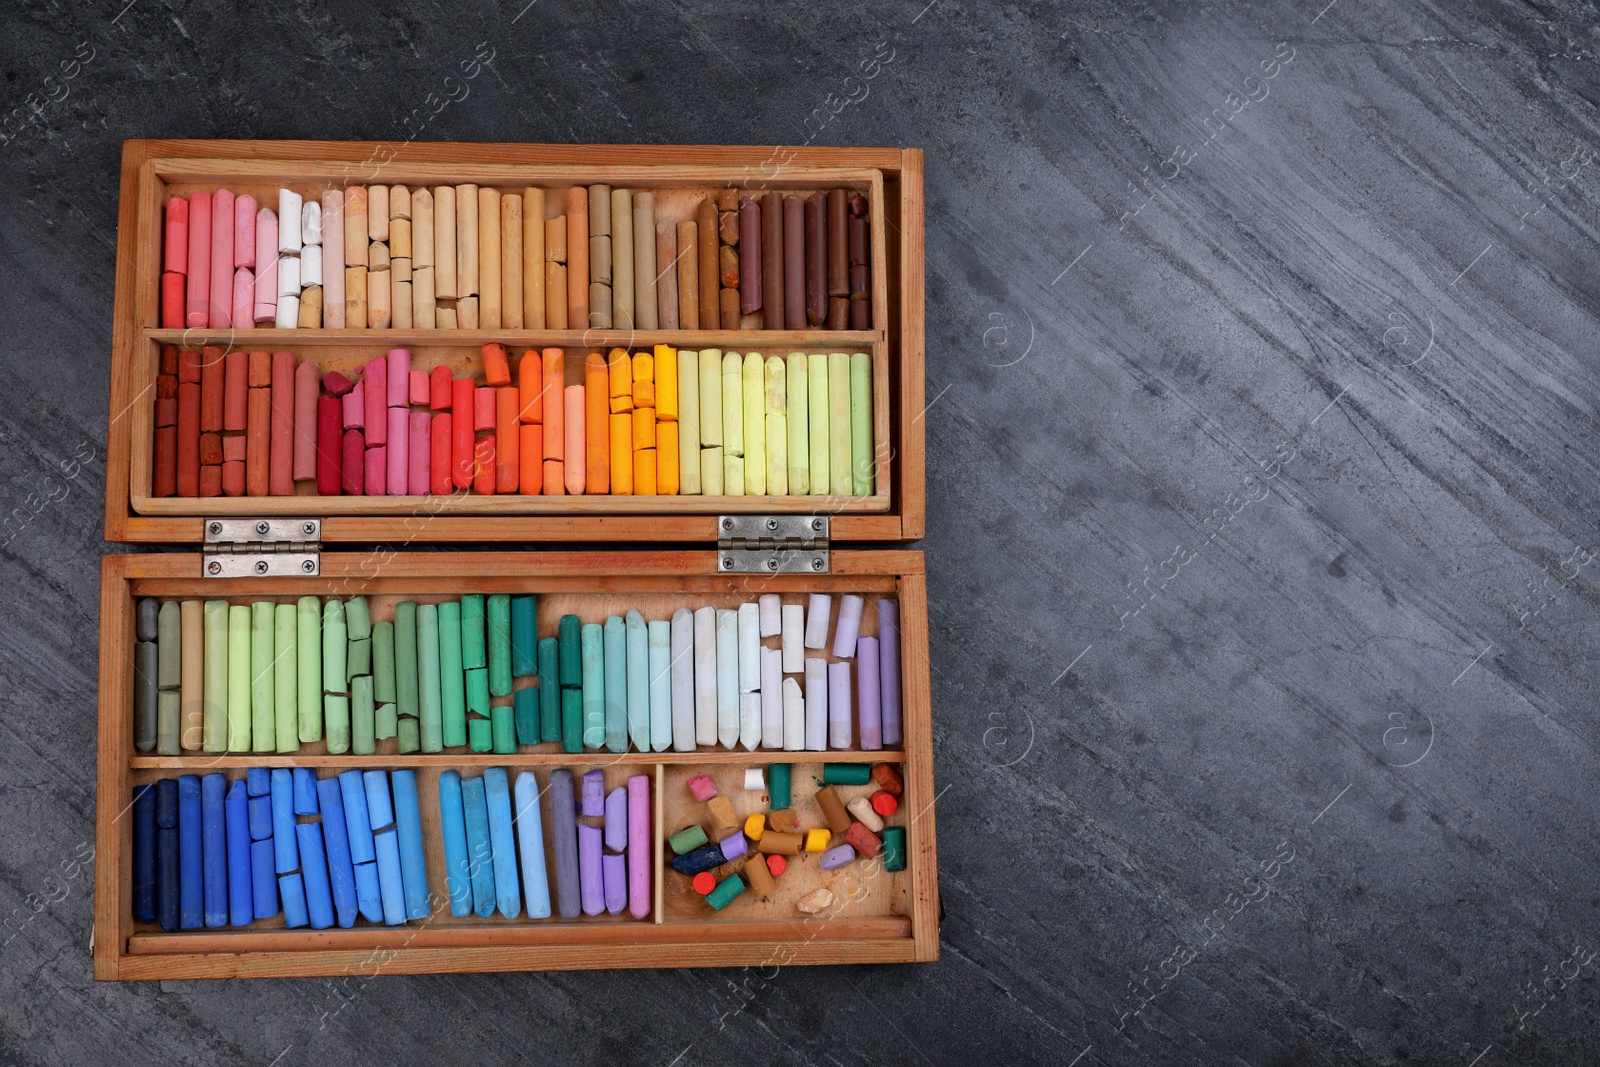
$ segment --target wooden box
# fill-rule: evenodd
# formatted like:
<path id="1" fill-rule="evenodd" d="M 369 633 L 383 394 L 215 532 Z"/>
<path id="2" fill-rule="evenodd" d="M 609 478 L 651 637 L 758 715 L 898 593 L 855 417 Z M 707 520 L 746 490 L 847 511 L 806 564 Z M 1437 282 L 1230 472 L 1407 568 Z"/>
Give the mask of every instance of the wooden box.
<path id="1" fill-rule="evenodd" d="M 290 546 L 307 565 L 284 574 L 215 576 L 228 551 L 112 555 L 102 563 L 94 975 L 101 980 L 921 961 L 938 957 L 938 916 L 926 588 L 922 553 L 877 545 L 914 540 L 923 533 L 923 219 L 920 151 L 893 149 L 128 141 L 124 150 L 112 363 L 106 519 L 107 540 L 200 547 L 216 520 L 314 520 L 317 543 Z M 290 755 L 139 752 L 133 742 L 135 601 L 143 597 L 285 603 L 305 595 L 366 596 L 377 614 L 397 600 L 440 601 L 465 593 L 538 594 L 541 636 L 567 611 L 590 623 L 635 606 L 649 618 L 666 618 L 676 607 L 731 607 L 770 592 L 799 604 L 811 593 L 863 595 L 862 636 L 873 634 L 875 598 L 899 599 L 903 744 L 883 750 L 788 751 L 784 749 L 566 753 L 556 744 L 518 745 L 514 754 L 476 754 L 464 748 L 401 755 L 389 738 L 372 755 L 330 754 L 319 740 Z M 162 345 L 290 350 L 351 374 L 390 347 L 411 348 L 414 368 L 473 373 L 477 348 L 493 340 L 514 349 L 705 348 L 766 353 L 856 351 L 870 353 L 873 373 L 874 493 L 865 497 L 576 496 L 320 497 L 305 491 L 271 499 L 155 497 L 151 492 L 155 381 Z M 225 186 L 263 201 L 281 184 L 306 192 L 333 185 L 465 183 L 557 188 L 598 182 L 663 190 L 662 203 L 676 204 L 697 189 L 809 190 L 844 184 L 871 198 L 872 330 L 862 331 L 241 330 L 217 332 L 158 328 L 163 203 L 172 194 Z M 452 918 L 448 908 L 406 925 L 287 929 L 281 916 L 240 927 L 171 931 L 133 919 L 132 790 L 159 778 L 219 772 L 234 780 L 251 767 L 417 770 L 430 886 L 441 893 L 446 871 L 439 841 L 438 775 L 503 766 L 511 772 L 603 768 L 609 789 L 631 774 L 648 776 L 653 794 L 653 902 L 648 918 Z M 906 870 L 819 871 L 814 854 L 791 864 L 771 899 L 745 897 L 718 913 L 666 867 L 665 836 L 704 817 L 685 782 L 707 773 L 743 814 L 766 809 L 740 789 L 743 771 L 792 763 L 795 807 L 802 823 L 818 824 L 809 783 L 825 763 L 890 763 L 905 777 L 897 823 L 907 834 Z M 812 546 L 728 544 L 731 521 L 822 521 L 827 541 Z M 794 901 L 824 884 L 837 889 L 840 902 L 823 915 L 799 914 Z M 520 542 L 537 550 L 424 551 L 430 543 Z M 787 548 L 806 566 L 766 564 Z M 575 551 L 562 545 L 608 544 L 606 551 Z"/>

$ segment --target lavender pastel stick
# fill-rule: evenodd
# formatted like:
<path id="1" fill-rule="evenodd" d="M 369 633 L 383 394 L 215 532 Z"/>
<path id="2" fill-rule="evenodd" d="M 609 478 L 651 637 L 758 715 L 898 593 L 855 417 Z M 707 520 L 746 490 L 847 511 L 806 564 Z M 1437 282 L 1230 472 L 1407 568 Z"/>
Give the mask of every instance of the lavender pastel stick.
<path id="1" fill-rule="evenodd" d="M 599 828 L 581 822 L 577 827 L 582 913 L 591 916 L 599 915 L 604 909 L 604 893 L 602 864 L 603 834 Z"/>
<path id="2" fill-rule="evenodd" d="M 883 748 L 883 732 L 881 718 L 880 660 L 881 656 L 878 638 L 862 637 L 857 642 L 857 697 L 861 749 L 878 750 Z"/>
<path id="3" fill-rule="evenodd" d="M 850 666 L 847 662 L 835 661 L 828 665 L 828 717 L 830 746 L 835 749 L 850 749 L 852 741 L 851 691 Z"/>
<path id="4" fill-rule="evenodd" d="M 835 657 L 844 658 L 851 658 L 855 655 L 864 598 L 855 594 L 846 594 L 841 598 L 839 615 L 836 625 L 832 651 Z"/>
<path id="5" fill-rule="evenodd" d="M 600 817 L 605 814 L 604 771 L 597 769 L 584 772 L 582 779 L 582 795 L 581 814 L 586 818 Z"/>
<path id="6" fill-rule="evenodd" d="M 900 635 L 898 601 L 881 597 L 878 602 L 878 638 L 879 642 L 881 713 L 881 741 L 886 746 L 899 746 L 902 742 L 902 725 L 900 691 Z"/>
<path id="7" fill-rule="evenodd" d="M 620 915 L 627 904 L 628 896 L 626 857 L 620 854 L 605 854 L 601 860 L 604 890 L 605 910 L 612 915 Z"/>
<path id="8" fill-rule="evenodd" d="M 551 773 L 549 786 L 552 817 L 553 850 L 555 855 L 557 878 L 558 908 L 563 919 L 576 919 L 581 912 L 575 801 L 571 770 L 557 769 Z"/>
<path id="9" fill-rule="evenodd" d="M 626 850 L 628 842 L 628 807 L 627 792 L 624 787 L 618 787 L 607 796 L 605 801 L 604 830 L 604 843 L 607 849 L 620 853 Z"/>
<path id="10" fill-rule="evenodd" d="M 833 870 L 847 865 L 856 859 L 856 852 L 852 846 L 846 843 L 829 848 L 821 854 L 819 866 L 824 870 Z"/>
<path id="11" fill-rule="evenodd" d="M 635 919 L 643 920 L 651 914 L 651 869 L 652 863 L 650 799 L 651 780 L 642 774 L 628 778 L 629 823 L 627 863 L 628 871 L 630 912 Z"/>

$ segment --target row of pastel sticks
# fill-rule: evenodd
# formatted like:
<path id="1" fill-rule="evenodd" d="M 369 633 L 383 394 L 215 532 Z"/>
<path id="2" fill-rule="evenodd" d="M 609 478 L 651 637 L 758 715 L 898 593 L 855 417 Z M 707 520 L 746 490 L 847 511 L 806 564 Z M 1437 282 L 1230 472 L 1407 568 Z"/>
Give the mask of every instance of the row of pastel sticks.
<path id="1" fill-rule="evenodd" d="M 871 329 L 871 296 L 867 198 L 849 189 L 742 197 L 731 187 L 700 195 L 682 221 L 656 217 L 656 194 L 595 184 L 550 195 L 541 187 L 508 190 L 464 184 L 416 188 L 382 185 L 323 190 L 318 198 L 279 188 L 277 212 L 227 188 L 172 197 L 165 206 L 160 319 L 163 328 L 248 329 L 260 324 L 282 328 L 425 329 Z"/>
<path id="2" fill-rule="evenodd" d="M 512 788 L 505 768 L 487 768 L 481 777 L 462 778 L 455 770 L 441 773 L 439 785 L 442 831 L 452 915 L 517 918 L 525 905 L 529 919 L 550 918 L 552 905 L 537 778 L 532 771 L 520 771 Z M 607 794 L 601 769 L 583 774 L 581 810 L 575 798 L 572 771 L 558 768 L 550 773 L 549 788 L 557 906 L 563 919 L 629 912 L 637 920 L 650 916 L 653 853 L 649 777 L 638 774 Z"/>
<path id="3" fill-rule="evenodd" d="M 834 661 L 806 653 L 828 648 L 833 597 L 814 593 L 803 606 L 771 593 L 733 609 L 679 609 L 670 620 L 646 621 L 638 610 L 587 625 L 574 613 L 560 617 L 556 637 L 538 637 L 536 595 L 470 594 L 438 603 L 397 602 L 392 619 L 374 620 L 367 599 L 302 597 L 296 603 L 141 599 L 136 605 L 134 744 L 138 752 L 298 752 L 301 744 L 324 740 L 330 754 L 375 755 L 378 741 L 393 738 L 401 754 L 468 746 L 474 752 L 514 753 L 518 746 L 560 741 L 566 751 L 693 751 L 700 746 L 811 750 L 897 747 L 901 742 L 898 601 L 877 599 L 877 636 L 858 637 L 865 598 L 843 595 L 831 645 Z M 780 637 L 780 648 L 763 647 L 764 638 Z"/>
<path id="4" fill-rule="evenodd" d="M 396 925 L 432 915 L 415 771 L 352 770 L 320 780 L 312 770 L 252 768 L 230 784 L 223 774 L 186 775 L 136 787 L 133 792 L 133 918 L 170 931 L 245 925 L 282 914 L 287 927 L 353 927 L 359 916 L 369 922 Z"/>
<path id="5" fill-rule="evenodd" d="M 454 493 L 549 495 L 873 495 L 875 483 L 871 357 L 863 353 L 769 355 L 655 346 L 652 353 L 588 353 L 581 384 L 568 385 L 564 350 L 524 351 L 514 385 L 506 346 L 493 342 L 482 347 L 483 385 L 472 377 L 455 378 L 448 366 L 413 370 L 410 350 L 395 349 L 365 365 L 356 380 L 285 353 L 163 348 L 155 404 L 154 496 L 294 496 L 297 482 L 314 484 L 318 495 L 448 495 Z"/>

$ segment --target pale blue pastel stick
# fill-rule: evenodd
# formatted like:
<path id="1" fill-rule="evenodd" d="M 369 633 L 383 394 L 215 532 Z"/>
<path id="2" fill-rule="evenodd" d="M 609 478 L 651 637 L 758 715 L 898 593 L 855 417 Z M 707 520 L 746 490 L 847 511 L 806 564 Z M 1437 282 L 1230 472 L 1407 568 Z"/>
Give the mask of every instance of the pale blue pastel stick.
<path id="1" fill-rule="evenodd" d="M 508 776 L 504 768 L 491 767 L 485 769 L 483 777 L 487 805 L 493 863 L 496 903 L 501 914 L 508 918 L 515 918 L 520 914 L 521 906 Z"/>
<path id="2" fill-rule="evenodd" d="M 628 747 L 628 691 L 627 634 L 623 618 L 610 615 L 604 625 L 605 747 L 610 751 L 618 753 L 626 752 Z"/>
<path id="3" fill-rule="evenodd" d="M 420 810 L 415 770 L 393 770 L 391 777 L 407 919 L 427 918 L 431 916 Z"/>
<path id="4" fill-rule="evenodd" d="M 485 784 L 481 777 L 472 777 L 462 780 L 462 789 L 469 856 L 468 867 L 471 879 L 473 910 L 479 917 L 487 918 L 494 913 L 496 903 L 493 869 L 493 853 L 489 827 Z"/>
<path id="5" fill-rule="evenodd" d="M 394 817 L 390 798 L 387 771 L 373 770 L 363 774 L 369 819 L 374 827 L 374 848 L 376 853 L 384 920 L 387 925 L 400 925 L 406 921 L 406 909 L 397 835 L 394 828 Z"/>
<path id="6" fill-rule="evenodd" d="M 440 774 L 439 789 L 441 816 L 441 827 L 451 911 L 453 917 L 464 917 L 472 913 L 472 891 L 469 867 L 462 785 L 459 773 L 453 770 L 446 770 Z"/>
<path id="7" fill-rule="evenodd" d="M 602 627 L 598 624 L 584 624 L 580 632 L 581 683 L 583 720 L 583 746 L 588 749 L 599 749 L 607 740 L 606 672 Z"/>
<path id="8" fill-rule="evenodd" d="M 543 839 L 538 784 L 533 771 L 522 771 L 516 778 L 514 789 L 516 830 L 521 853 L 522 885 L 529 918 L 538 919 L 548 918 L 551 914 L 550 894 Z"/>
<path id="9" fill-rule="evenodd" d="M 650 671 L 648 651 L 648 631 L 641 613 L 636 609 L 631 609 L 625 618 L 627 663 L 627 723 L 629 738 L 635 750 L 641 752 L 651 752 Z"/>
<path id="10" fill-rule="evenodd" d="M 656 620 L 648 622 L 649 713 L 651 749 L 658 752 L 666 750 L 672 745 L 673 717 L 671 693 L 671 624 L 665 620 Z"/>

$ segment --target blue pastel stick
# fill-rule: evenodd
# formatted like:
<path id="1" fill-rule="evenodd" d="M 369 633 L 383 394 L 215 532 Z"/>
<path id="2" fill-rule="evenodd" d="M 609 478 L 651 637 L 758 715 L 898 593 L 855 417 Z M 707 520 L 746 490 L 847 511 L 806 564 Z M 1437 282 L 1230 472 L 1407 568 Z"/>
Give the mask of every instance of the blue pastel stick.
<path id="1" fill-rule="evenodd" d="M 271 791 L 275 869 L 278 874 L 286 874 L 300 868 L 295 826 L 296 821 L 293 809 L 291 775 L 288 769 L 272 769 L 271 774 Z"/>
<path id="2" fill-rule="evenodd" d="M 228 788 L 224 804 L 226 836 L 226 889 L 229 918 L 232 926 L 248 926 L 254 919 L 252 854 L 248 812 L 249 800 L 244 779 L 236 779 Z"/>
<path id="3" fill-rule="evenodd" d="M 265 796 L 270 795 L 270 769 L 266 767 L 251 767 L 246 771 L 247 794 L 251 797 Z"/>
<path id="4" fill-rule="evenodd" d="M 420 810 L 415 771 L 410 769 L 393 771 L 391 777 L 407 919 L 427 918 L 431 916 Z"/>
<path id="5" fill-rule="evenodd" d="M 230 882 L 225 803 L 227 781 L 223 774 L 214 772 L 201 778 L 203 882 L 204 923 L 209 928 L 220 928 L 229 923 L 229 890 Z"/>
<path id="6" fill-rule="evenodd" d="M 277 877 L 274 870 L 275 860 L 273 843 L 270 839 L 254 840 L 250 843 L 252 896 L 255 919 L 269 918 L 278 914 L 278 898 Z"/>
<path id="7" fill-rule="evenodd" d="M 550 800 L 552 811 L 552 849 L 554 853 L 557 876 L 558 905 L 561 916 L 566 919 L 576 919 L 581 911 L 580 882 L 578 865 L 576 812 L 571 771 L 559 769 L 552 772 L 549 780 Z"/>
<path id="8" fill-rule="evenodd" d="M 374 861 L 355 865 L 354 869 L 358 906 L 361 916 L 370 922 L 379 923 L 384 919 L 380 882 L 377 863 Z"/>
<path id="9" fill-rule="evenodd" d="M 155 789 L 149 785 L 140 785 L 133 789 L 133 917 L 137 922 L 154 923 L 156 916 L 157 876 Z"/>
<path id="10" fill-rule="evenodd" d="M 374 842 L 385 924 L 400 925 L 406 921 L 404 886 L 387 773 L 382 770 L 365 771 L 364 778 L 369 818 L 374 830 Z"/>
<path id="11" fill-rule="evenodd" d="M 301 861 L 305 900 L 311 926 L 315 929 L 328 929 L 334 925 L 334 912 L 321 826 L 317 823 L 296 823 L 295 828 Z"/>
<path id="12" fill-rule="evenodd" d="M 181 775 L 178 780 L 180 892 L 179 927 L 183 929 L 199 929 L 204 925 L 203 826 L 200 779 L 197 775 Z M 226 906 L 224 901 L 223 907 L 224 923 Z"/>
<path id="13" fill-rule="evenodd" d="M 174 931 L 180 928 L 180 858 L 178 784 L 175 779 L 159 779 L 155 789 L 157 873 L 157 919 L 164 930 Z"/>
<path id="14" fill-rule="evenodd" d="M 309 916 L 302 875 L 297 872 L 279 876 L 278 881 L 286 927 L 291 928 L 303 927 L 309 924 Z"/>
<path id="15" fill-rule="evenodd" d="M 522 883 L 529 918 L 538 919 L 549 918 L 551 911 L 548 877 L 545 859 L 539 797 L 539 788 L 535 775 L 530 771 L 522 771 L 517 777 L 514 788 L 516 830 L 520 848 Z"/>
<path id="16" fill-rule="evenodd" d="M 493 914 L 495 907 L 495 887 L 493 871 L 493 854 L 489 828 L 485 785 L 481 776 L 462 780 L 462 787 L 474 912 L 481 917 L 487 918 Z"/>
<path id="17" fill-rule="evenodd" d="M 459 773 L 453 770 L 445 770 L 439 776 L 440 819 L 451 911 L 453 917 L 465 917 L 472 912 L 472 894 L 468 855 L 462 786 Z"/>
<path id="18" fill-rule="evenodd" d="M 264 796 L 247 796 L 249 834 L 252 841 L 267 840 L 271 838 L 273 831 L 271 799 L 269 795 Z"/>
<path id="19" fill-rule="evenodd" d="M 293 773 L 294 814 L 299 815 L 319 815 L 317 779 L 314 770 L 307 768 L 294 768 Z"/>
<path id="20" fill-rule="evenodd" d="M 364 780 L 359 770 L 349 770 L 338 775 L 347 830 L 347 835 L 353 863 L 357 865 L 373 862 L 376 858 L 373 843 L 372 827 L 369 817 Z"/>
<path id="21" fill-rule="evenodd" d="M 339 927 L 353 928 L 357 914 L 357 889 L 348 838 L 347 824 L 343 810 L 340 784 L 338 778 L 326 778 L 316 781 L 322 823 L 325 852 L 328 863 L 333 902 Z"/>
<path id="22" fill-rule="evenodd" d="M 493 863 L 496 903 L 501 914 L 508 918 L 515 918 L 520 914 L 521 904 L 512 816 L 512 808 L 507 773 L 504 768 L 485 768 L 483 777 L 487 803 Z"/>

